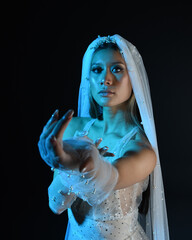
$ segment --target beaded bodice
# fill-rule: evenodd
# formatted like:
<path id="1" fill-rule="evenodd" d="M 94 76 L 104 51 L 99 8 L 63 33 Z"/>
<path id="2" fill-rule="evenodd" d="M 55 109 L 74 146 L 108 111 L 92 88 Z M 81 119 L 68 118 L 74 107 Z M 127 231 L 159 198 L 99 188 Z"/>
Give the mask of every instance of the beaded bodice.
<path id="1" fill-rule="evenodd" d="M 148 177 L 143 181 L 135 184 L 129 187 L 123 189 L 117 190 L 112 192 L 108 198 L 99 205 L 90 206 L 87 202 L 82 200 L 83 199 L 77 198 L 76 200 L 68 211 L 69 221 L 67 233 L 65 239 L 69 240 L 84 239 L 100 239 L 98 240 L 107 239 L 116 239 L 120 240 L 127 239 L 134 239 L 132 240 L 141 239 L 147 239 L 146 235 L 141 227 L 138 222 L 138 206 L 140 205 L 142 198 L 142 192 L 147 188 L 148 182 Z M 113 149 L 116 154 L 115 158 L 120 157 L 124 147 L 136 132 L 136 127 L 131 132 L 126 135 L 123 139 L 121 139 Z M 84 134 L 87 134 L 90 127 L 94 122 L 94 119 L 87 124 L 83 130 Z M 107 160 L 111 162 L 114 162 L 114 157 L 108 157 Z M 77 131 L 75 135 L 80 134 Z"/>

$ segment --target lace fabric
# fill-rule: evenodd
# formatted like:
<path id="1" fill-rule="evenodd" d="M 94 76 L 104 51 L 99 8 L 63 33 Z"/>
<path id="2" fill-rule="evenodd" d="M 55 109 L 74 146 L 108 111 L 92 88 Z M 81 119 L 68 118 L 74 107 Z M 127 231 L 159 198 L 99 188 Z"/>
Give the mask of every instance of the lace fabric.
<path id="1" fill-rule="evenodd" d="M 139 239 L 148 240 L 148 239 L 144 231 L 140 225 L 138 221 L 138 206 L 140 205 L 142 198 L 142 192 L 147 188 L 148 184 L 149 176 L 144 181 L 135 184 L 127 188 L 114 191 L 103 201 L 99 204 L 92 206 L 85 201 L 78 197 L 73 203 L 70 210 L 68 209 L 69 222 L 65 240 L 66 239 L 68 240 L 83 239 L 119 239 L 117 240 L 126 239 L 138 240 Z M 123 146 L 128 144 L 131 138 L 136 134 L 138 128 L 134 128 L 131 132 L 127 133 L 116 145 L 113 150 L 117 151 L 116 153 L 118 157 L 121 152 Z M 85 127 L 82 132 L 76 131 L 75 136 L 89 135 L 88 134 L 89 129 L 94 122 L 92 119 Z M 116 159 L 105 158 L 111 163 Z"/>
<path id="2" fill-rule="evenodd" d="M 138 221 L 138 205 L 140 204 L 142 193 L 145 189 L 141 187 L 148 184 L 148 178 L 143 182 L 135 185 L 128 188 L 115 191 L 103 202 L 99 205 L 91 207 L 88 203 L 78 198 L 73 204 L 72 207 L 68 211 L 69 221 L 72 227 L 70 233 L 71 237 L 66 235 L 66 239 L 107 239 L 131 239 L 136 240 L 140 239 L 144 240 L 148 240 L 148 239 L 144 231 L 140 225 Z"/>

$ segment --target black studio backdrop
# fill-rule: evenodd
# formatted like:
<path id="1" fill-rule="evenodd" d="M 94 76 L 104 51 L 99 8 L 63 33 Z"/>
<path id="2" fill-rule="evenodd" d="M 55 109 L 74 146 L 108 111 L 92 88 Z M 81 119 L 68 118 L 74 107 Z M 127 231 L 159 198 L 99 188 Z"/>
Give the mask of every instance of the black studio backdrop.
<path id="1" fill-rule="evenodd" d="M 57 107 L 62 114 L 72 107 L 77 115 L 78 90 L 80 82 L 82 58 L 89 43 L 99 35 L 111 35 L 117 33 L 136 45 L 143 58 L 149 79 L 161 162 L 164 180 L 171 239 L 190 239 L 191 213 L 190 204 L 192 200 L 191 195 L 191 115 L 191 58 L 192 48 L 191 15 L 188 7 L 183 4 L 161 6 L 157 4 L 148 6 L 143 6 L 109 2 L 103 3 L 98 2 L 81 4 L 52 1 L 17 1 L 13 3 L 7 1 L 1 8 L 1 19 L 3 42 L 1 46 L 2 69 L 1 88 L 1 105 L 2 117 L 1 134 L 3 145 L 1 153 L 2 197 L 2 210 L 5 227 L 4 227 L 6 239 L 35 239 L 60 240 L 64 238 L 67 221 L 67 216 L 66 212 L 59 216 L 53 214 L 48 206 L 47 189 L 52 179 L 52 173 L 49 168 L 40 158 L 37 146 L 38 139 L 43 126 Z"/>

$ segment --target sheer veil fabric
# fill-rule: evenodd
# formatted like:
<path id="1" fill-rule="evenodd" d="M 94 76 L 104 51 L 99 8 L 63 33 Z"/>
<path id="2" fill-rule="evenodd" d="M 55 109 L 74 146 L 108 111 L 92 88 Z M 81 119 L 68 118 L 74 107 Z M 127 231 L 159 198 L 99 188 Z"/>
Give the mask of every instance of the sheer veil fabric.
<path id="1" fill-rule="evenodd" d="M 96 47 L 101 43 L 109 40 L 117 44 L 124 59 L 126 63 L 132 86 L 138 106 L 144 130 L 157 156 L 157 162 L 156 166 L 154 170 L 150 176 L 150 204 L 148 212 L 146 216 L 145 227 L 147 236 L 151 240 L 169 240 L 169 234 L 165 199 L 163 182 L 157 142 L 156 133 L 150 90 L 148 79 L 142 59 L 138 51 L 135 46 L 125 39 L 120 36 L 116 34 L 115 35 L 106 37 L 99 37 L 92 42 L 89 46 L 83 58 L 82 74 L 81 78 L 81 82 L 79 91 L 78 106 L 78 116 L 83 117 L 90 117 L 89 113 L 89 109 L 90 105 L 88 94 L 89 94 L 89 77 L 92 57 Z"/>

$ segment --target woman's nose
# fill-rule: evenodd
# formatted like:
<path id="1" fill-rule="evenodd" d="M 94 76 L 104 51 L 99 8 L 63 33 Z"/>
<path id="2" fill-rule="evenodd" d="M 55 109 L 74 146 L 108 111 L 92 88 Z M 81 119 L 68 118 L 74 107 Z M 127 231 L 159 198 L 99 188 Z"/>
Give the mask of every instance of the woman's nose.
<path id="1" fill-rule="evenodd" d="M 105 76 L 103 78 L 101 82 L 101 85 L 104 85 L 102 84 L 109 86 L 107 85 L 111 85 L 113 81 L 113 77 L 111 72 L 107 72 Z"/>

